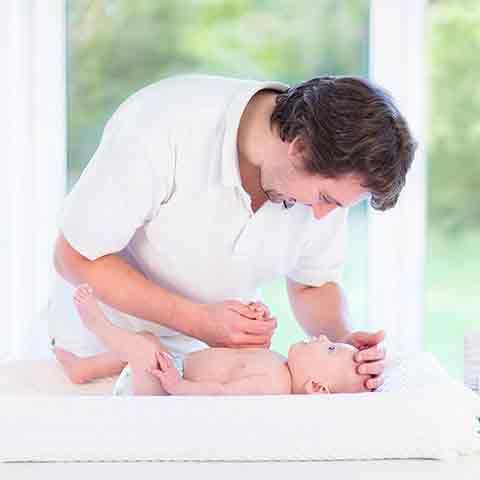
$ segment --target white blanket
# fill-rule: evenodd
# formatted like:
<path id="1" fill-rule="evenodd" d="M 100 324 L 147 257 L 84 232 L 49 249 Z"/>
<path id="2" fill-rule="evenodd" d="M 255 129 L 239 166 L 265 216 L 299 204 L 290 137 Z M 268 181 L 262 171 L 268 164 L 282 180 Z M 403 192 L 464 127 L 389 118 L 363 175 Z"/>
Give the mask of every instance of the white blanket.
<path id="1" fill-rule="evenodd" d="M 480 398 L 447 375 L 430 354 L 424 353 L 387 361 L 384 387 L 374 393 L 309 396 L 163 397 L 130 397 L 51 395 L 39 394 L 34 396 L 15 394 L 14 389 L 0 396 L 0 461 L 74 461 L 219 460 L 232 461 L 366 459 L 415 458 L 451 459 L 461 454 L 469 454 L 480 450 L 479 430 Z"/>

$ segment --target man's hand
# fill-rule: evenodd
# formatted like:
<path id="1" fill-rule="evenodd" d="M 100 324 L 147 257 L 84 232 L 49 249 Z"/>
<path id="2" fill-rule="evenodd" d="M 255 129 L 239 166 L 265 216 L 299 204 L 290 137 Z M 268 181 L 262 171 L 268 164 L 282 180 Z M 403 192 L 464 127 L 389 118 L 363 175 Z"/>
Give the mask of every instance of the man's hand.
<path id="1" fill-rule="evenodd" d="M 253 311 L 260 313 L 260 317 L 263 318 L 267 319 L 271 318 L 271 315 L 269 310 L 267 306 L 261 302 L 253 302 L 253 301 L 248 304 L 249 308 Z"/>
<path id="2" fill-rule="evenodd" d="M 371 333 L 360 331 L 353 332 L 349 334 L 340 341 L 343 343 L 347 343 L 361 350 L 355 353 L 354 360 L 359 363 L 357 369 L 357 373 L 362 374 L 369 374 L 372 376 L 365 383 L 366 390 L 374 390 L 383 384 L 384 361 L 386 353 L 384 348 L 377 345 L 385 339 L 385 330 L 380 330 L 375 333 Z"/>
<path id="3" fill-rule="evenodd" d="M 276 318 L 271 317 L 267 307 L 259 302 L 252 302 L 248 305 L 236 300 L 228 300 L 222 302 L 202 305 L 202 317 L 198 323 L 198 329 L 194 336 L 212 347 L 243 348 L 269 348 L 274 331 L 277 326 Z"/>

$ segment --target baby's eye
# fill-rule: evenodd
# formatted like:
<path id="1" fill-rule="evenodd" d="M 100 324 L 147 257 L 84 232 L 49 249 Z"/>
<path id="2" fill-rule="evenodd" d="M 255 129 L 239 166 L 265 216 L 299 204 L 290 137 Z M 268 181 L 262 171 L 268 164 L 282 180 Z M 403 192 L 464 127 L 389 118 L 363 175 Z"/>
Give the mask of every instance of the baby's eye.
<path id="1" fill-rule="evenodd" d="M 328 347 L 328 351 L 333 352 L 331 351 L 335 351 L 336 347 L 335 345 L 331 345 Z"/>

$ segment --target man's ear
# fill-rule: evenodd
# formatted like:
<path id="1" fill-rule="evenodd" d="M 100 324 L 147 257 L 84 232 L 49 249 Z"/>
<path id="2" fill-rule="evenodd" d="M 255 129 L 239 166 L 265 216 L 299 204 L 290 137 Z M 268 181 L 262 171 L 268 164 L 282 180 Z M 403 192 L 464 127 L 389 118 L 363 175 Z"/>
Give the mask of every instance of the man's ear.
<path id="1" fill-rule="evenodd" d="M 320 382 L 316 382 L 313 380 L 309 380 L 304 384 L 305 393 L 310 394 L 319 394 L 330 393 L 330 391 L 327 385 L 321 384 Z"/>
<path id="2" fill-rule="evenodd" d="M 300 136 L 296 136 L 289 144 L 288 151 L 288 157 L 295 168 L 299 170 L 304 170 L 305 159 L 307 152 L 307 148 L 305 142 Z"/>

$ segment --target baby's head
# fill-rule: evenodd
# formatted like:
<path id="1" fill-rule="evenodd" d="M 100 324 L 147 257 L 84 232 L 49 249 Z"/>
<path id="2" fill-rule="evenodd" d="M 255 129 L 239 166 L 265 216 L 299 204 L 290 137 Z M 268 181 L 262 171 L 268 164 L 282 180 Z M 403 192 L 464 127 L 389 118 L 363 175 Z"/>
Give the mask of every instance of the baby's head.
<path id="1" fill-rule="evenodd" d="M 333 343 L 324 334 L 309 341 L 292 344 L 288 353 L 288 365 L 292 379 L 292 393 L 297 394 L 343 393 L 354 393 L 365 392 L 364 382 L 371 376 L 367 374 L 358 374 L 356 370 L 358 365 L 353 356 L 359 350 L 351 345 L 343 343 Z"/>

